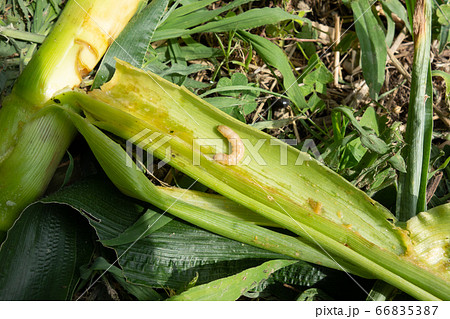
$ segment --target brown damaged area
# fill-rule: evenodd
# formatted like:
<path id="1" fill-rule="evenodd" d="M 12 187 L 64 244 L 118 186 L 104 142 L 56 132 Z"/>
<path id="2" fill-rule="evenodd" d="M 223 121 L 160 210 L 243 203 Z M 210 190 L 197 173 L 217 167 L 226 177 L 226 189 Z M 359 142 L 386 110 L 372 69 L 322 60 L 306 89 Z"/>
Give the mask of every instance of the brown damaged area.
<path id="1" fill-rule="evenodd" d="M 426 4 L 426 0 L 417 0 L 416 3 L 415 10 L 413 18 L 413 25 L 415 42 L 417 43 L 422 35 L 424 35 L 426 27 L 426 20 L 425 16 Z"/>
<path id="2" fill-rule="evenodd" d="M 314 200 L 311 198 L 309 198 L 308 201 L 309 205 L 314 212 L 315 213 L 319 215 L 321 215 L 322 211 L 322 203 L 319 202 Z"/>

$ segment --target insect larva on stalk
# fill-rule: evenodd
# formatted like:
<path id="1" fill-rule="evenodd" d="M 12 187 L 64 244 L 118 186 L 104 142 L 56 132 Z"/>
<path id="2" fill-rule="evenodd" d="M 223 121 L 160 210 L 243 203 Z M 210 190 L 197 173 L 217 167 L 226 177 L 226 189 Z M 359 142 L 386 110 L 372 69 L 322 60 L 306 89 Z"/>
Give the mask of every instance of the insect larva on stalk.
<path id="1" fill-rule="evenodd" d="M 213 159 L 218 162 L 224 165 L 236 165 L 243 159 L 245 151 L 244 145 L 241 139 L 237 133 L 236 133 L 230 128 L 224 125 L 218 125 L 217 130 L 231 143 L 231 153 L 229 154 L 219 153 L 215 155 Z"/>

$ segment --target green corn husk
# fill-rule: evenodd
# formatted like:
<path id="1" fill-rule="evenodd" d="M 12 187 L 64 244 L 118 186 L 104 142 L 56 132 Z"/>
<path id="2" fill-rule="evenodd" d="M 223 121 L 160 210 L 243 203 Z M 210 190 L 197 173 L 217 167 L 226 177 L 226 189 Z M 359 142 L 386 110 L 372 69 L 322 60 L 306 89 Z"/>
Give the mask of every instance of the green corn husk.
<path id="1" fill-rule="evenodd" d="M 0 114 L 0 241 L 21 211 L 29 204 L 43 194 L 61 159 L 75 134 L 75 129 L 66 118 L 54 114 L 38 115 L 43 106 L 56 92 L 79 85 L 84 77 L 94 68 L 110 44 L 136 11 L 140 0 L 124 1 L 110 1 L 106 7 L 104 1 L 77 0 L 68 2 L 51 32 L 18 79 L 10 95 L 4 99 Z"/>
<path id="2" fill-rule="evenodd" d="M 151 183 L 133 162 L 131 166 L 123 165 L 127 155 L 120 145 L 114 142 L 98 129 L 76 113 L 65 111 L 79 131 L 86 139 L 91 149 L 109 177 L 113 182 L 124 194 L 150 203 L 178 217 L 203 228 L 229 238 L 294 258 L 345 271 L 367 278 L 372 278 L 371 274 L 363 269 L 324 251 L 300 237 L 293 237 L 255 225 L 257 223 L 277 225 L 248 210 L 240 205 L 220 196 L 175 188 L 157 187 Z M 58 107 L 56 111 L 62 111 Z"/>
<path id="3" fill-rule="evenodd" d="M 221 195 L 213 194 L 203 192 L 172 187 L 156 187 L 162 192 L 174 198 L 177 198 L 189 204 L 203 209 L 207 211 L 213 211 L 226 216 L 231 217 L 237 220 L 251 223 L 257 225 L 277 228 L 281 228 L 283 227 L 271 221 L 241 205 Z"/>
<path id="4" fill-rule="evenodd" d="M 420 299 L 448 299 L 450 295 L 449 285 L 444 276 L 430 265 L 416 263 L 417 256 L 407 232 L 395 225 L 395 218 L 390 212 L 339 176 L 307 155 L 273 138 L 230 117 L 197 97 L 188 91 L 152 74 L 137 69 L 118 60 L 116 73 L 111 81 L 88 95 L 81 92 L 70 92 L 62 94 L 57 98 L 66 103 L 79 105 L 96 125 L 123 138 L 132 140 L 168 163 L 221 194 L 291 231 L 299 235 L 306 241 L 368 272 L 375 278 L 379 278 Z M 211 159 L 216 152 L 212 146 L 200 148 L 201 139 L 219 139 L 221 148 L 226 149 L 226 141 L 217 131 L 217 125 L 227 125 L 246 142 L 245 155 L 250 155 L 249 148 L 262 141 L 259 153 L 265 164 L 254 162 L 246 163 L 245 159 L 237 166 L 225 166 Z M 142 195 L 142 191 L 122 185 L 125 174 L 116 170 L 110 177 L 118 187 L 128 195 L 149 201 L 159 207 L 165 205 Z M 152 133 L 160 134 L 150 142 L 148 137 Z M 279 152 L 283 147 L 287 150 L 286 155 Z M 165 159 L 168 149 L 171 156 Z"/>
<path id="5" fill-rule="evenodd" d="M 449 234 L 450 224 L 450 204 L 446 204 L 431 209 L 427 212 L 423 212 L 408 220 L 407 225 L 407 229 L 410 233 L 414 248 L 417 253 L 419 262 L 433 266 L 445 276 L 446 280 L 450 282 L 450 238 Z"/>

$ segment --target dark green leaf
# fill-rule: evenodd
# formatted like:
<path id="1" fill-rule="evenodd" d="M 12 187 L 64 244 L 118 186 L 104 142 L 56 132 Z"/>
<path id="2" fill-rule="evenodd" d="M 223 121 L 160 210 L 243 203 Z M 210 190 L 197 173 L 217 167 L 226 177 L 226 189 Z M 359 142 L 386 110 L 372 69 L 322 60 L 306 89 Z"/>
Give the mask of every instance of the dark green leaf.
<path id="1" fill-rule="evenodd" d="M 83 264 L 88 263 L 93 251 L 93 247 L 88 227 L 80 217 L 67 206 L 55 205 L 46 205 L 38 203 L 28 207 L 10 230 L 7 238 L 0 250 L 0 300 L 70 300 L 75 286 L 79 278 L 79 267 Z"/>
<path id="2" fill-rule="evenodd" d="M 129 282 L 154 287 L 167 287 L 175 289 L 184 288 L 199 273 L 198 284 L 202 284 L 226 276 L 230 276 L 247 268 L 256 266 L 265 260 L 282 257 L 281 255 L 240 243 L 211 233 L 177 220 L 173 220 L 164 226 L 133 244 L 114 246 L 115 251 L 120 258 L 118 262 L 123 269 L 125 277 Z M 82 182 L 74 184 L 43 200 L 45 202 L 52 202 L 70 205 L 76 209 L 82 211 L 96 231 L 101 241 L 116 238 L 139 219 L 145 209 L 133 200 L 123 195 L 105 178 L 93 177 Z"/>

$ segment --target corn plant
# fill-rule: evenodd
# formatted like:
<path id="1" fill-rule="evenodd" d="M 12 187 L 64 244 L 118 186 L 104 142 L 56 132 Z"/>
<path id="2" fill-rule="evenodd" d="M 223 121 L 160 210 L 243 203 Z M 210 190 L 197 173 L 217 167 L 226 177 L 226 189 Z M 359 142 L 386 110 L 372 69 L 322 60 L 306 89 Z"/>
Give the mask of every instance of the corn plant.
<path id="1" fill-rule="evenodd" d="M 0 202 L 1 230 L 7 231 L 24 207 L 43 193 L 57 165 L 77 130 L 83 135 L 108 177 L 121 192 L 214 233 L 294 259 L 320 264 L 367 278 L 383 280 L 418 299 L 427 300 L 450 299 L 447 247 L 449 204 L 418 214 L 400 214 L 403 224 L 385 208 L 337 174 L 310 156 L 222 112 L 183 87 L 176 85 L 145 69 L 148 48 L 137 48 L 136 58 L 129 57 L 131 64 L 114 58 L 121 47 L 116 43 L 103 61 L 94 83 L 99 88 L 88 92 L 74 88 L 97 63 L 109 44 L 105 34 L 114 38 L 138 7 L 138 1 L 123 14 L 123 8 L 112 6 L 106 14 L 96 1 L 87 9 L 73 1 L 68 3 L 58 23 L 37 54 L 30 62 L 0 111 L 0 126 L 4 133 L 0 147 Z M 189 18 L 198 17 L 196 3 L 165 12 L 168 1 L 157 1 L 142 11 L 130 25 L 141 19 L 153 21 L 151 31 L 134 35 L 150 38 L 148 42 L 206 31 L 229 31 L 237 27 L 244 28 L 295 17 L 277 10 L 249 11 L 240 15 L 195 26 Z M 122 147 L 106 135 L 105 131 L 131 142 L 221 195 L 209 195 L 192 191 L 155 186 Z M 287 94 L 300 110 L 307 105 L 285 60 L 276 61 L 262 38 L 240 31 L 238 36 L 251 42 L 257 52 L 262 52 L 269 64 L 282 66 Z M 415 60 L 422 61 L 427 53 L 429 9 L 423 1 L 416 5 Z M 416 93 L 411 98 L 416 104 L 424 99 L 425 90 L 420 88 L 429 78 L 428 67 L 416 62 L 414 86 Z M 194 289 L 180 295 L 180 299 L 200 299 L 204 289 Z M 410 203 L 408 199 L 418 193 L 417 188 L 406 193 L 401 187 L 401 203 Z M 292 264 L 292 260 L 269 261 L 270 268 L 282 268 Z M 238 277 L 230 277 L 225 282 L 239 291 L 250 286 L 233 284 Z M 253 278 L 263 278 L 265 273 L 263 265 L 252 270 Z M 42 65 L 49 54 L 61 46 L 61 50 L 43 69 Z M 356 1 L 351 5 L 356 13 L 367 7 L 364 1 Z M 373 79 L 372 96 L 376 98 L 380 77 L 379 73 Z M 425 159 L 419 163 L 420 174 L 414 173 L 414 181 L 423 179 Z M 130 242 L 120 237 L 102 241 L 107 245 Z M 423 203 L 412 202 L 416 212 L 425 211 Z M 115 72 L 111 79 L 108 68 L 115 60 Z M 228 8 L 250 1 L 236 1 L 228 4 Z M 368 143 L 376 143 L 376 137 L 367 134 Z M 413 136 L 414 124 L 409 124 L 408 136 Z M 74 22 L 70 18 L 74 12 L 81 17 Z M 137 239 L 147 234 L 149 229 L 144 229 Z M 408 154 L 414 153 L 415 146 L 408 149 Z M 402 185 L 417 185 L 403 180 Z M 185 30 L 175 27 L 183 23 Z M 214 17 L 225 10 L 209 15 Z M 423 150 L 424 144 L 415 145 Z M 123 20 L 116 24 L 119 15 Z M 90 23 L 99 20 L 101 25 Z M 209 20 L 201 17 L 201 23 Z"/>
<path id="2" fill-rule="evenodd" d="M 56 92 L 67 87 L 71 88 L 80 84 L 82 80 L 96 65 L 114 38 L 118 35 L 137 9 L 139 1 L 135 1 L 125 4 L 118 2 L 113 4 L 106 10 L 102 9 L 102 1 L 72 1 L 66 7 L 51 33 L 18 79 L 11 94 L 4 100 L 0 114 L 0 126 L 2 130 L 2 138 L 0 142 L 0 187 L 1 191 L 0 208 L 0 226 L 1 238 L 11 226 L 20 212 L 30 203 L 43 194 L 60 161 L 76 132 L 73 126 L 66 120 L 46 112 L 43 106 Z"/>

